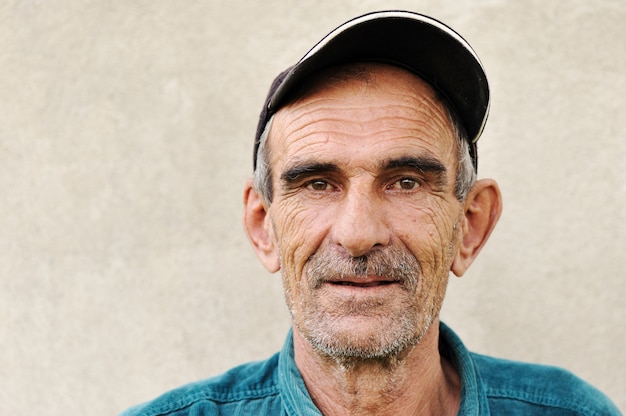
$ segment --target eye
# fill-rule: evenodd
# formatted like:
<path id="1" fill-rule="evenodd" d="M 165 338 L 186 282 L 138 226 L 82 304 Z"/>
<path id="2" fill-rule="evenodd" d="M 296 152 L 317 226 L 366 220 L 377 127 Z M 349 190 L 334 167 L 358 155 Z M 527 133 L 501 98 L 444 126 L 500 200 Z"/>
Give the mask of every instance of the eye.
<path id="1" fill-rule="evenodd" d="M 331 187 L 329 183 L 325 181 L 321 180 L 313 180 L 306 185 L 306 188 L 315 191 L 325 191 L 330 189 Z"/>
<path id="2" fill-rule="evenodd" d="M 391 188 L 401 190 L 413 190 L 419 187 L 419 182 L 416 180 L 412 178 L 405 177 L 398 180 L 391 185 Z"/>

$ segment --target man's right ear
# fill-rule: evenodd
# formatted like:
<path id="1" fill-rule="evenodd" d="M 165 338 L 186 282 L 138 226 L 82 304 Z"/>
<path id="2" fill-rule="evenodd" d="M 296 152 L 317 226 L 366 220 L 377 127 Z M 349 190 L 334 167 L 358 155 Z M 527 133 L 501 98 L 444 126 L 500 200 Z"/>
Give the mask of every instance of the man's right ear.
<path id="1" fill-rule="evenodd" d="M 252 179 L 247 179 L 244 190 L 244 210 L 243 221 L 245 230 L 250 241 L 257 256 L 268 271 L 272 273 L 277 272 L 280 268 L 280 264 L 278 252 L 273 233 L 270 217 L 266 206 L 262 197 L 252 185 Z"/>

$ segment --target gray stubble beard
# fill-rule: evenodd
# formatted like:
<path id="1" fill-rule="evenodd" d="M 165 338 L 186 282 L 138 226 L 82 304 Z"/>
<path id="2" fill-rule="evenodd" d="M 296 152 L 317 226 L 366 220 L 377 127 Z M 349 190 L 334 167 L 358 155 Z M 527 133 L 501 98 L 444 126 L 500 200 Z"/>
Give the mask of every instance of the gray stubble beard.
<path id="1" fill-rule="evenodd" d="M 392 317 L 390 332 L 379 333 L 368 337 L 365 347 L 362 340 L 355 339 L 345 332 L 333 333 L 324 323 L 341 317 L 335 317 L 327 311 L 316 309 L 311 310 L 303 309 L 302 317 L 297 315 L 295 306 L 286 292 L 288 305 L 295 325 L 316 352 L 334 361 L 344 368 L 349 368 L 366 361 L 376 361 L 385 366 L 391 366 L 403 357 L 405 352 L 418 344 L 438 316 L 442 298 L 438 299 L 424 311 L 420 311 L 417 305 L 405 303 L 404 313 L 399 313 Z M 417 259 L 407 251 L 391 245 L 372 252 L 365 256 L 355 258 L 340 254 L 337 250 L 329 249 L 319 250 L 307 262 L 304 270 L 307 277 L 308 290 L 314 292 L 327 280 L 338 280 L 354 277 L 376 275 L 397 280 L 408 294 L 408 299 L 415 299 L 418 291 L 422 269 Z M 356 305 L 364 310 L 377 306 L 372 304 Z"/>

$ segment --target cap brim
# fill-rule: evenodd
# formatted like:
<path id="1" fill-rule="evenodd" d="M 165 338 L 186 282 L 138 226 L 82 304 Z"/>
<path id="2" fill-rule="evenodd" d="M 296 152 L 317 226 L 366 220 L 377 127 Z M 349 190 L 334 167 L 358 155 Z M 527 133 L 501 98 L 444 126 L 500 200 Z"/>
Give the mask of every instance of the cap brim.
<path id="1" fill-rule="evenodd" d="M 443 95 L 461 120 L 471 143 L 477 141 L 485 125 L 489 109 L 489 88 L 482 64 L 468 43 L 457 33 L 441 22 L 420 14 L 402 11 L 386 11 L 371 13 L 348 21 L 327 35 L 284 75 L 273 95 L 269 97 L 267 110 L 271 114 L 278 110 L 291 92 L 314 73 L 333 66 L 351 62 L 364 61 L 384 62 L 405 68 L 424 79 Z"/>

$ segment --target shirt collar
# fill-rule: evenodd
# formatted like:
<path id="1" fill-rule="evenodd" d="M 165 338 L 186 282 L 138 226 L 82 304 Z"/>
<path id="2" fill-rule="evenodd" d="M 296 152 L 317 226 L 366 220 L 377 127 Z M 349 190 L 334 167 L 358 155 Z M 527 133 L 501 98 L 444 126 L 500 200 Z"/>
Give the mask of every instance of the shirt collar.
<path id="1" fill-rule="evenodd" d="M 280 354 L 278 367 L 279 387 L 287 415 L 294 416 L 300 415 L 305 416 L 323 416 L 314 404 L 310 396 L 295 362 L 293 338 L 293 332 L 290 330 L 286 341 Z"/>
<path id="2" fill-rule="evenodd" d="M 484 390 L 480 376 L 470 352 L 465 346 L 456 333 L 441 321 L 440 326 L 440 353 L 451 362 L 458 372 L 461 380 L 461 401 L 458 416 L 489 416 L 489 408 L 486 394 Z"/>

